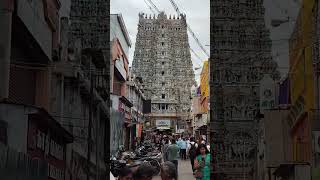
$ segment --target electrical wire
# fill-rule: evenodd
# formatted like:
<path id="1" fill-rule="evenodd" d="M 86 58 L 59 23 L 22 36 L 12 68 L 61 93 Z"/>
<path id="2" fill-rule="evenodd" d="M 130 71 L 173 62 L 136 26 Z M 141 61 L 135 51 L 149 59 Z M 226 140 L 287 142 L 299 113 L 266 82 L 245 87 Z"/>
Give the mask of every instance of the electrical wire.
<path id="1" fill-rule="evenodd" d="M 206 50 L 199 40 L 195 34 L 192 30 L 189 24 L 187 22 L 187 28 L 190 33 L 203 52 L 208 56 L 206 57 L 210 57 L 209 52 L 208 54 Z M 178 14 L 178 15 L 182 14 L 179 9 L 179 8 L 175 2 L 173 1 L 175 0 L 169 0 L 171 3 L 173 7 Z"/>
<path id="2" fill-rule="evenodd" d="M 144 0 L 145 4 L 149 7 L 150 11 L 154 14 L 156 14 L 154 10 L 152 8 L 146 1 L 147 0 Z"/>

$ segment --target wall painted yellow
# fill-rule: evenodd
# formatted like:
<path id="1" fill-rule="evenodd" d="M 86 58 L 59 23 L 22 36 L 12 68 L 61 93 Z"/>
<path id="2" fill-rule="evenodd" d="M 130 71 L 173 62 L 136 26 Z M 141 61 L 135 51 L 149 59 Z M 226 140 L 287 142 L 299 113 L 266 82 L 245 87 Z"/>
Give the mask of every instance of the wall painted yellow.
<path id="1" fill-rule="evenodd" d="M 312 36 L 313 28 L 313 12 L 314 0 L 303 0 L 303 6 L 300 10 L 300 21 L 298 31 L 301 31 L 301 37 L 298 32 L 297 39 L 301 38 L 302 43 L 297 43 L 295 46 L 291 47 L 290 62 L 290 69 L 289 73 L 291 82 L 291 99 L 293 104 L 297 100 L 299 96 L 304 96 L 306 103 L 306 112 L 310 110 L 310 109 L 314 109 L 314 84 L 313 67 L 312 50 L 313 40 Z"/>
<path id="2" fill-rule="evenodd" d="M 315 0 L 304 0 L 301 7 L 299 15 L 296 22 L 297 24 L 297 31 L 300 31 L 294 35 L 293 39 L 296 39 L 296 44 L 291 44 L 290 51 L 290 68 L 289 72 L 291 91 L 291 101 L 294 106 L 297 99 L 301 96 L 304 98 L 305 102 L 304 110 L 307 114 L 303 121 L 306 122 L 300 124 L 293 135 L 293 161 L 311 161 L 311 138 L 310 134 L 311 128 L 311 122 L 310 111 L 315 108 L 314 87 L 313 60 L 312 58 L 313 32 L 313 8 L 315 4 Z"/>

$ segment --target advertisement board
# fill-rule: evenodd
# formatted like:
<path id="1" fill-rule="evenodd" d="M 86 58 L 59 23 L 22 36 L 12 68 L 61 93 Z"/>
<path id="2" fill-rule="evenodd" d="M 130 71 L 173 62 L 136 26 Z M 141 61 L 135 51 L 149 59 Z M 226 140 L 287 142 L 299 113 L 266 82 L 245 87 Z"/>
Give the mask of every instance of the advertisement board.
<path id="1" fill-rule="evenodd" d="M 156 127 L 159 128 L 163 127 L 166 128 L 170 128 L 171 124 L 171 121 L 169 120 L 156 120 Z"/>
<path id="2" fill-rule="evenodd" d="M 205 61 L 204 63 L 200 77 L 200 82 L 201 96 L 206 97 L 210 96 L 209 95 L 209 65 L 208 61 Z"/>
<path id="3" fill-rule="evenodd" d="M 275 94 L 276 84 L 274 80 L 269 76 L 271 75 L 265 75 L 261 81 L 260 82 L 260 112 L 264 114 L 264 110 L 268 109 L 272 109 L 276 104 Z"/>

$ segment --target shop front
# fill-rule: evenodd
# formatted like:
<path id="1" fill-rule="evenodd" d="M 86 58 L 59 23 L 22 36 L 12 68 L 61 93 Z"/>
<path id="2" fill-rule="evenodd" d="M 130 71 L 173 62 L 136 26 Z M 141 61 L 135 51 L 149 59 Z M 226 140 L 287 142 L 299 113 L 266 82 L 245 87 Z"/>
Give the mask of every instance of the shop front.
<path id="1" fill-rule="evenodd" d="M 119 107 L 119 111 L 123 113 L 124 115 L 124 126 L 125 130 L 124 131 L 124 145 L 126 150 L 129 150 L 131 147 L 132 149 L 132 130 L 136 127 L 131 127 L 136 125 L 132 122 L 131 108 L 133 105 L 126 97 L 122 96 L 118 99 L 120 100 Z"/>
<path id="2" fill-rule="evenodd" d="M 168 134 L 172 133 L 171 122 L 171 120 L 156 120 L 156 126 L 155 131 L 159 134 Z"/>
<path id="3" fill-rule="evenodd" d="M 61 180 L 65 179 L 66 169 L 66 144 L 73 142 L 73 136 L 64 129 L 53 119 L 48 115 L 46 111 L 40 109 L 37 113 L 29 114 L 28 117 L 28 124 L 27 147 L 27 151 L 28 155 L 35 159 L 45 160 L 48 164 L 48 179 L 53 180 Z"/>

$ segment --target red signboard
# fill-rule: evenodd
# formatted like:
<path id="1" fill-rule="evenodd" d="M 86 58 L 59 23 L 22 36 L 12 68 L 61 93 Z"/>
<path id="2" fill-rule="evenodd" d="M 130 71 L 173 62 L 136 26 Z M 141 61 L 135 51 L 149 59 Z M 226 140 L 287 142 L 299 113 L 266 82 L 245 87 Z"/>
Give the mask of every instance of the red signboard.
<path id="1" fill-rule="evenodd" d="M 63 180 L 65 173 L 65 165 L 66 163 L 65 158 L 66 146 L 57 141 L 55 135 L 51 134 L 49 129 L 45 127 L 40 127 L 34 120 L 30 119 L 28 123 L 28 134 L 27 138 L 28 140 L 27 145 L 28 149 L 28 153 L 32 158 L 36 158 L 44 160 L 48 163 L 48 179 L 57 180 Z"/>

